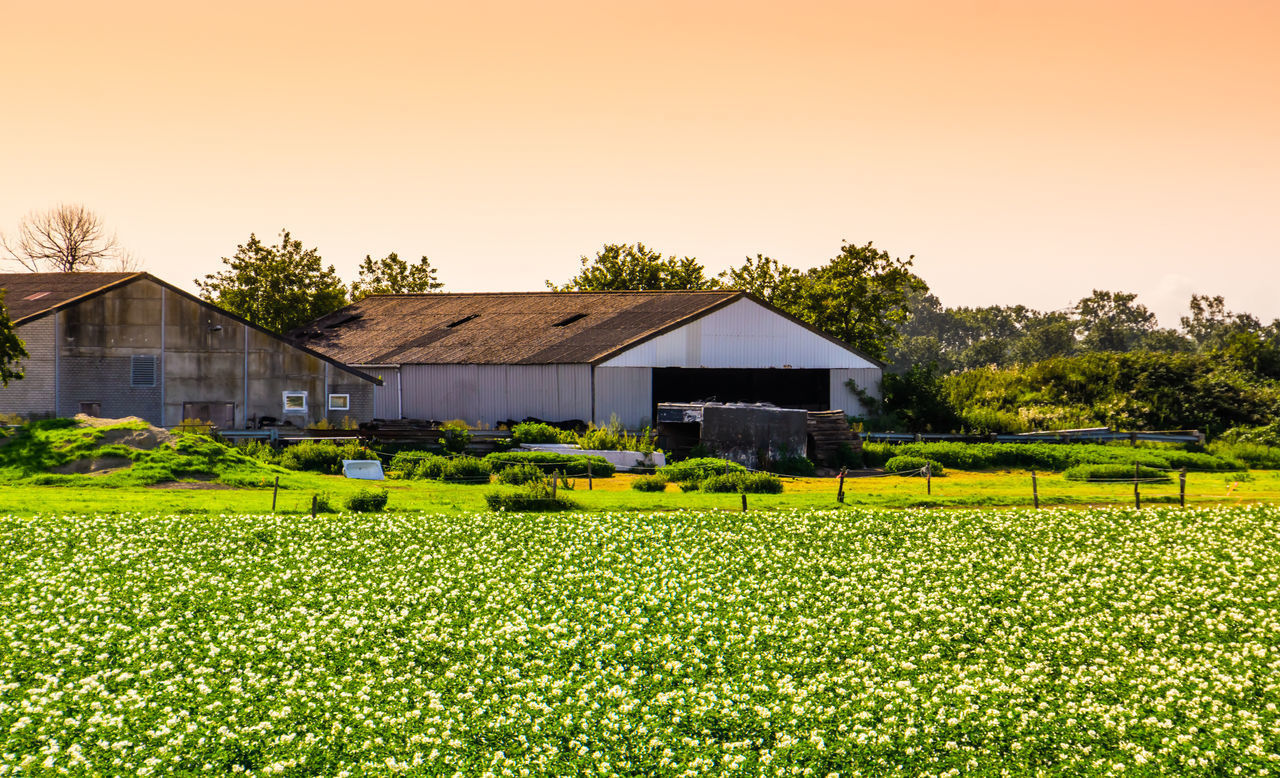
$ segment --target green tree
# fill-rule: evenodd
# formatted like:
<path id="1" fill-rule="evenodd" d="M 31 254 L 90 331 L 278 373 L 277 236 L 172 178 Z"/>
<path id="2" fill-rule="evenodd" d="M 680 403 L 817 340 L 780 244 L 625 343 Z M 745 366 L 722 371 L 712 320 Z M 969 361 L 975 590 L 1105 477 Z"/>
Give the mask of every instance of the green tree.
<path id="1" fill-rule="evenodd" d="M 705 276 L 705 269 L 695 258 L 670 256 L 664 258 L 661 252 L 652 250 L 640 243 L 632 244 L 607 244 L 593 257 L 581 256 L 582 271 L 564 285 L 558 286 L 549 281 L 545 284 L 553 291 L 690 290 L 714 289 L 718 284 Z"/>
<path id="2" fill-rule="evenodd" d="M 346 304 L 346 288 L 332 266 L 325 268 L 317 249 L 304 249 L 303 244 L 284 230 L 277 245 L 267 246 L 252 234 L 248 242 L 238 246 L 234 257 L 221 259 L 227 269 L 195 281 L 204 298 L 260 326 L 278 333 L 287 332 Z"/>
<path id="3" fill-rule="evenodd" d="M 799 291 L 804 282 L 804 273 L 758 253 L 754 259 L 748 257 L 742 266 L 724 271 L 718 277 L 720 284 L 723 288 L 745 291 L 781 309 L 791 311 L 797 306 Z"/>
<path id="4" fill-rule="evenodd" d="M 23 378 L 23 373 L 18 364 L 19 360 L 28 356 L 23 343 L 15 332 L 4 301 L 5 290 L 0 289 L 0 385 L 7 386 L 10 380 L 17 380 Z"/>
<path id="5" fill-rule="evenodd" d="M 897 329 L 908 317 L 912 293 L 925 287 L 923 280 L 910 271 L 912 256 L 905 260 L 894 258 L 869 243 L 861 246 L 844 242 L 838 255 L 826 264 L 806 272 L 791 313 L 877 359 L 883 359 L 897 337 Z"/>
<path id="6" fill-rule="evenodd" d="M 359 276 L 351 287 L 351 299 L 357 300 L 372 294 L 407 294 L 435 292 L 444 287 L 438 279 L 437 272 L 425 255 L 415 264 L 411 265 L 398 257 L 397 253 L 391 252 L 387 257 L 376 260 L 367 254 L 359 268 Z"/>
<path id="7" fill-rule="evenodd" d="M 1091 295 L 1080 300 L 1076 305 L 1077 327 L 1081 335 L 1081 345 L 1084 350 L 1095 351 L 1126 352 L 1138 347 L 1144 338 L 1157 328 L 1156 316 L 1143 305 L 1136 303 L 1137 294 L 1094 290 Z"/>

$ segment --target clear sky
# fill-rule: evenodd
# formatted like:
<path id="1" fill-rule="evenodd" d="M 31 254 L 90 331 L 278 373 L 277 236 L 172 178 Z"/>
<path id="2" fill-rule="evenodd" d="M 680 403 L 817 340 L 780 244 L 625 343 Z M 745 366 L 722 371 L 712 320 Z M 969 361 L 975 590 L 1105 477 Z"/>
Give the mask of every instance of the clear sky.
<path id="1" fill-rule="evenodd" d="M 574 275 L 578 258 L 609 242 L 644 242 L 667 253 L 697 256 L 713 273 L 761 252 L 801 268 L 823 263 L 847 240 L 914 257 L 917 270 L 946 305 L 1026 304 L 1043 309 L 1063 308 L 1096 288 L 1135 292 L 1171 326 L 1193 292 L 1225 295 L 1229 309 L 1280 318 L 1280 4 L 1271 0 L 988 0 L 849 2 L 363 2 L 93 2 L 5 0 L 0 70 L 0 230 L 13 231 L 22 215 L 63 202 L 82 202 L 105 218 L 151 272 L 188 289 L 254 232 L 270 241 L 285 227 L 350 279 L 364 254 L 429 255 L 450 291 L 530 290 Z"/>

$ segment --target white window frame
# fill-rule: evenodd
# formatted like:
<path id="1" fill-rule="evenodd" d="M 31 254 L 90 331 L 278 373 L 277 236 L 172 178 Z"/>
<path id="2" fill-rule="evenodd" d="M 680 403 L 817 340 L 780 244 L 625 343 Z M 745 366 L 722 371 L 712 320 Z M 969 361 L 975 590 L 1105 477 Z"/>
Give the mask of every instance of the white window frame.
<path id="1" fill-rule="evenodd" d="M 350 397 L 349 393 L 332 393 L 328 395 L 328 410 L 333 411 L 350 411 Z M 340 404 L 335 404 L 336 398 L 341 398 Z"/>
<path id="2" fill-rule="evenodd" d="M 282 392 L 282 410 L 284 414 L 297 413 L 306 414 L 308 411 L 308 404 L 307 391 L 303 390 L 299 390 L 291 391 L 287 390 Z M 290 407 L 290 399 L 301 398 L 301 407 Z"/>

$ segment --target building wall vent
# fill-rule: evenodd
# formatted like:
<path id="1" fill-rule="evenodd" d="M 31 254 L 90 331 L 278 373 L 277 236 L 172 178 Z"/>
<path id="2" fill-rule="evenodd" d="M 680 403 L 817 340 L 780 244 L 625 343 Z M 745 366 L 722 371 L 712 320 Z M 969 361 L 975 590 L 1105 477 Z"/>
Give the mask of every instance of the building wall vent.
<path id="1" fill-rule="evenodd" d="M 133 355 L 131 366 L 131 387 L 152 387 L 156 386 L 158 370 L 158 358 L 154 355 Z"/>

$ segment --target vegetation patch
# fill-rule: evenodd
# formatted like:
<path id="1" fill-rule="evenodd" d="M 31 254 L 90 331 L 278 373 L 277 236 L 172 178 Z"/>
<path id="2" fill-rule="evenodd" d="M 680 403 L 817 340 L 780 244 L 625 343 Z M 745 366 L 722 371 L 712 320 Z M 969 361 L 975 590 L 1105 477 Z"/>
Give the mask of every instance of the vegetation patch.
<path id="1" fill-rule="evenodd" d="M 553 496 L 551 490 L 544 481 L 535 481 L 514 490 L 494 490 L 485 495 L 486 504 L 490 510 L 506 512 L 555 512 L 579 509 L 581 506 L 575 501 L 557 494 Z"/>
<path id="2" fill-rule="evenodd" d="M 734 472 L 727 475 L 712 475 L 702 480 L 699 485 L 699 490 L 708 493 L 742 493 L 779 494 L 784 490 L 782 480 L 777 477 L 767 473 Z"/>
<path id="3" fill-rule="evenodd" d="M 668 482 L 666 476 L 656 475 L 649 475 L 637 476 L 631 481 L 630 488 L 633 490 L 643 492 L 661 492 L 665 491 Z"/>
<path id="4" fill-rule="evenodd" d="M 1173 479 L 1168 471 L 1140 465 L 1134 466 L 1115 464 L 1086 464 L 1070 467 L 1062 475 L 1069 480 L 1098 482 L 1115 481 L 1133 481 L 1136 477 L 1139 481 L 1167 483 Z"/>
<path id="5" fill-rule="evenodd" d="M 745 467 L 733 461 L 711 457 L 689 458 L 680 462 L 667 465 L 657 469 L 657 473 L 672 482 L 682 483 L 692 481 L 700 481 L 712 475 L 722 475 L 748 472 Z"/>
<path id="6" fill-rule="evenodd" d="M 1077 464 L 1140 464 L 1154 467 L 1203 471 L 1225 471 L 1242 469 L 1242 464 L 1213 455 L 1170 448 L 1136 447 L 1125 445 L 1030 443 L 995 443 L 924 442 L 902 444 L 866 443 L 863 447 L 864 460 L 868 466 L 884 466 L 895 456 L 923 457 L 957 470 L 1012 469 L 1033 469 L 1045 471 L 1062 471 Z"/>
<path id="7" fill-rule="evenodd" d="M 484 458 L 493 467 L 500 467 L 513 464 L 533 464 L 548 473 L 557 472 L 570 476 L 586 476 L 589 462 L 592 477 L 605 478 L 613 476 L 616 469 L 613 464 L 601 457 L 594 455 L 563 454 L 558 452 L 532 451 L 508 451 L 489 454 Z"/>
<path id="8" fill-rule="evenodd" d="M 929 476 L 934 477 L 945 477 L 945 469 L 942 464 L 935 460 L 916 456 L 899 455 L 891 458 L 885 463 L 884 468 L 886 473 L 911 476 L 924 475 L 925 468 L 929 467 Z"/>

